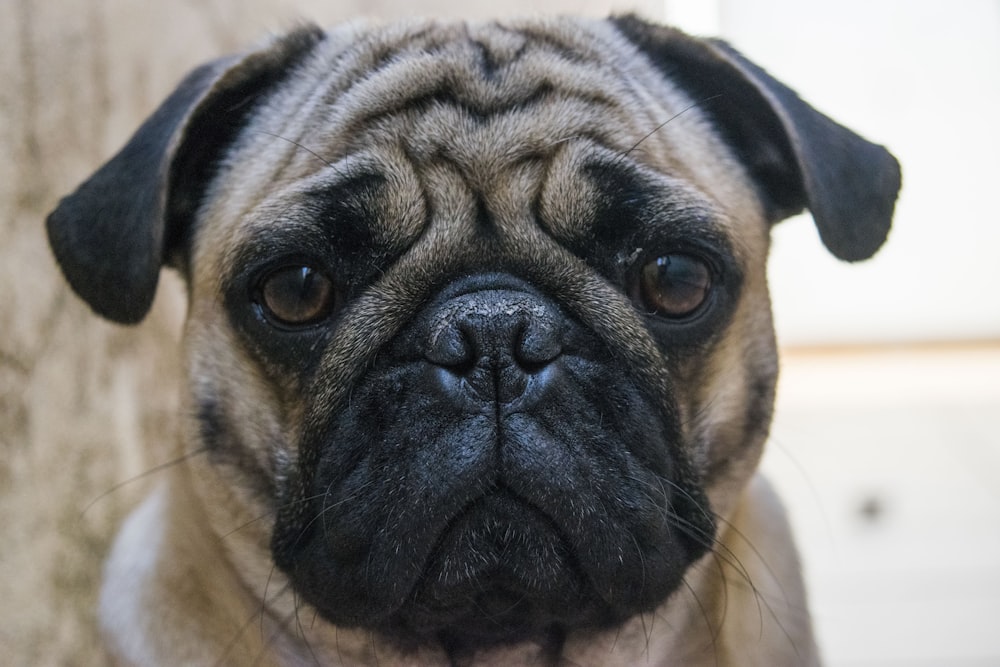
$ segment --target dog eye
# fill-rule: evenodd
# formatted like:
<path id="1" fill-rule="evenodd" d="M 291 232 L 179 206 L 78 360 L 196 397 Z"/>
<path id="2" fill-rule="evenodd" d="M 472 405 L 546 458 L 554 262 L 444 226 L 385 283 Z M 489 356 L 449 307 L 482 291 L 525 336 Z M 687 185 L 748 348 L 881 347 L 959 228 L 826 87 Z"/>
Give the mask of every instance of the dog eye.
<path id="1" fill-rule="evenodd" d="M 326 317 L 333 311 L 337 301 L 337 292 L 331 280 L 322 273 L 308 266 L 293 266 L 279 269 L 267 275 L 261 283 L 256 301 L 269 317 L 281 324 L 295 326 L 312 324 Z"/>
<path id="2" fill-rule="evenodd" d="M 638 296 L 642 303 L 650 312 L 674 319 L 681 318 L 691 315 L 707 300 L 712 284 L 712 278 L 710 270 L 706 264 L 693 256 L 682 254 L 669 254 L 655 259 L 644 265 L 639 276 Z"/>

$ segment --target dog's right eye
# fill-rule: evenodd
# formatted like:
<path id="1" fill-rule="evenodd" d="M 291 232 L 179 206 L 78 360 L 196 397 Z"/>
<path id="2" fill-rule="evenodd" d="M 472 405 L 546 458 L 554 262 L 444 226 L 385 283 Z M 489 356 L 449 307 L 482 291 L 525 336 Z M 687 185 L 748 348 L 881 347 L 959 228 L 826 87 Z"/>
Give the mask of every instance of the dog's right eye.
<path id="1" fill-rule="evenodd" d="M 682 319 L 693 315 L 708 299 L 712 285 L 711 271 L 706 264 L 694 256 L 683 254 L 671 254 L 656 258 L 643 266 L 639 278 L 638 297 L 648 311 L 672 319 Z"/>
<path id="2" fill-rule="evenodd" d="M 321 272 L 309 266 L 288 266 L 276 270 L 266 275 L 259 285 L 255 299 L 257 305 L 268 319 L 284 326 L 305 326 L 321 321 L 331 314 L 338 304 L 338 291 L 331 280 Z"/>

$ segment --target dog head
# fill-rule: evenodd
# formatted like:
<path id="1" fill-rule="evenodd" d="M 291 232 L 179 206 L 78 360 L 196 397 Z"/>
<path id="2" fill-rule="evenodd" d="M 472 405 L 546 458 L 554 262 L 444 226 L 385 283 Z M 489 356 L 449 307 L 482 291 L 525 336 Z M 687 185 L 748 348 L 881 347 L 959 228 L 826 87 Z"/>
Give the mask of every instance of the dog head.
<path id="1" fill-rule="evenodd" d="M 251 53 L 210 63 L 192 73 L 114 158 L 61 203 L 47 221 L 53 249 L 71 285 L 100 315 L 134 323 L 146 314 L 163 264 L 179 269 L 188 284 L 186 447 L 206 454 L 192 460 L 206 515 L 221 535 L 245 523 L 241 563 L 276 563 L 297 595 L 333 624 L 372 629 L 405 644 L 486 645 L 617 623 L 662 604 L 713 544 L 717 516 L 726 517 L 756 465 L 770 420 L 777 365 L 764 268 L 771 224 L 808 207 L 829 250 L 848 261 L 869 257 L 886 237 L 901 176 L 892 156 L 824 117 L 729 47 L 626 17 L 604 21 L 561 20 L 473 25 L 346 26 L 328 34 L 306 27 Z"/>

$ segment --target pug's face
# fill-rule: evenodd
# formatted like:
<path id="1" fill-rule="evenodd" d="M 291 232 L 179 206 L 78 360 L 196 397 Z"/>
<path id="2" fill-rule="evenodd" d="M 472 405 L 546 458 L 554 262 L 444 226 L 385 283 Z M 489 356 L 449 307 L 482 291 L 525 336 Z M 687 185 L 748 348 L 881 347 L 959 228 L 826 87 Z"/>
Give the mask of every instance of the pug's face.
<path id="1" fill-rule="evenodd" d="M 812 171 L 806 158 L 822 143 L 842 143 L 847 133 L 720 45 L 713 46 L 627 18 L 611 22 L 560 21 L 478 25 L 411 25 L 369 30 L 351 27 L 326 35 L 307 29 L 241 61 L 196 72 L 150 123 L 165 152 L 148 264 L 178 266 L 189 283 L 187 442 L 206 457 L 195 464 L 206 515 L 221 535 L 240 523 L 258 540 L 233 555 L 242 569 L 264 572 L 273 561 L 297 596 L 334 625 L 368 628 L 406 645 L 485 646 L 615 624 L 664 603 L 715 539 L 716 516 L 726 516 L 756 464 L 769 423 L 776 370 L 764 268 L 770 223 L 807 204 L 818 210 L 844 186 Z M 841 255 L 871 254 L 885 233 L 852 229 L 879 214 L 858 210 L 817 215 L 825 239 Z M 79 259 L 64 250 L 61 261 L 73 285 L 101 312 L 119 320 L 141 318 L 151 286 L 114 299 L 72 277 Z M 49 219 L 58 256 L 65 232 L 84 207 L 78 194 Z M 718 85 L 726 99 L 710 112 L 705 88 Z M 798 114 L 810 132 L 791 132 Z M 675 79 L 664 75 L 678 64 L 688 67 Z"/>
<path id="2" fill-rule="evenodd" d="M 331 67 L 329 53 L 308 65 L 333 69 L 321 97 L 312 78 L 290 82 L 272 102 L 281 112 L 252 119 L 226 164 L 192 242 L 192 396 L 202 443 L 224 459 L 230 447 L 239 483 L 255 488 L 277 509 L 270 549 L 300 596 L 334 624 L 368 626 L 418 643 L 456 631 L 489 643 L 571 627 L 611 625 L 660 604 L 680 583 L 687 567 L 713 545 L 714 517 L 705 493 L 739 460 L 746 470 L 756 457 L 770 409 L 774 363 L 762 269 L 768 228 L 741 169 L 682 94 L 650 103 L 577 39 L 571 45 L 580 60 L 514 32 L 485 30 L 477 40 L 458 31 L 377 43 L 393 55 L 359 77 L 350 62 Z M 290 137 L 286 121 L 295 109 L 303 127 Z M 652 134 L 647 119 L 674 119 Z"/>

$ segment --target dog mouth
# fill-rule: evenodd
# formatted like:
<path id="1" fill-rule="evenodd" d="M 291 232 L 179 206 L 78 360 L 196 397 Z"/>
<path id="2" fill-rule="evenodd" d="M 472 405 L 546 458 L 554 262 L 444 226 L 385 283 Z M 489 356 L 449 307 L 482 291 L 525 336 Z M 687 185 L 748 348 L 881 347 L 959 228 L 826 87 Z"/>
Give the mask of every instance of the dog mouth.
<path id="1" fill-rule="evenodd" d="M 547 468 L 550 480 L 547 486 L 524 469 L 519 476 L 508 470 L 459 480 L 430 498 L 405 493 L 385 503 L 392 490 L 361 480 L 332 494 L 310 523 L 315 529 L 292 560 L 277 563 L 290 575 L 297 594 L 333 624 L 366 628 L 407 650 L 440 645 L 452 655 L 527 641 L 555 647 L 570 630 L 610 628 L 658 606 L 678 587 L 689 564 L 704 552 L 713 527 L 690 528 L 700 508 L 683 504 L 692 494 L 669 494 L 674 485 L 635 468 L 630 473 L 606 474 L 616 482 L 607 487 L 596 471 L 588 483 L 557 491 L 559 469 Z M 377 512 L 371 510 L 380 494 L 384 503 Z"/>
<path id="2" fill-rule="evenodd" d="M 525 639 L 552 641 L 551 637 L 561 635 L 565 628 L 583 625 L 605 625 L 616 620 L 612 610 L 595 595 L 577 558 L 570 539 L 561 530 L 557 522 L 536 505 L 502 484 L 470 503 L 444 526 L 408 599 L 385 623 L 384 631 L 403 642 L 421 643 L 432 636 L 445 646 L 472 645 L 479 647 Z"/>

